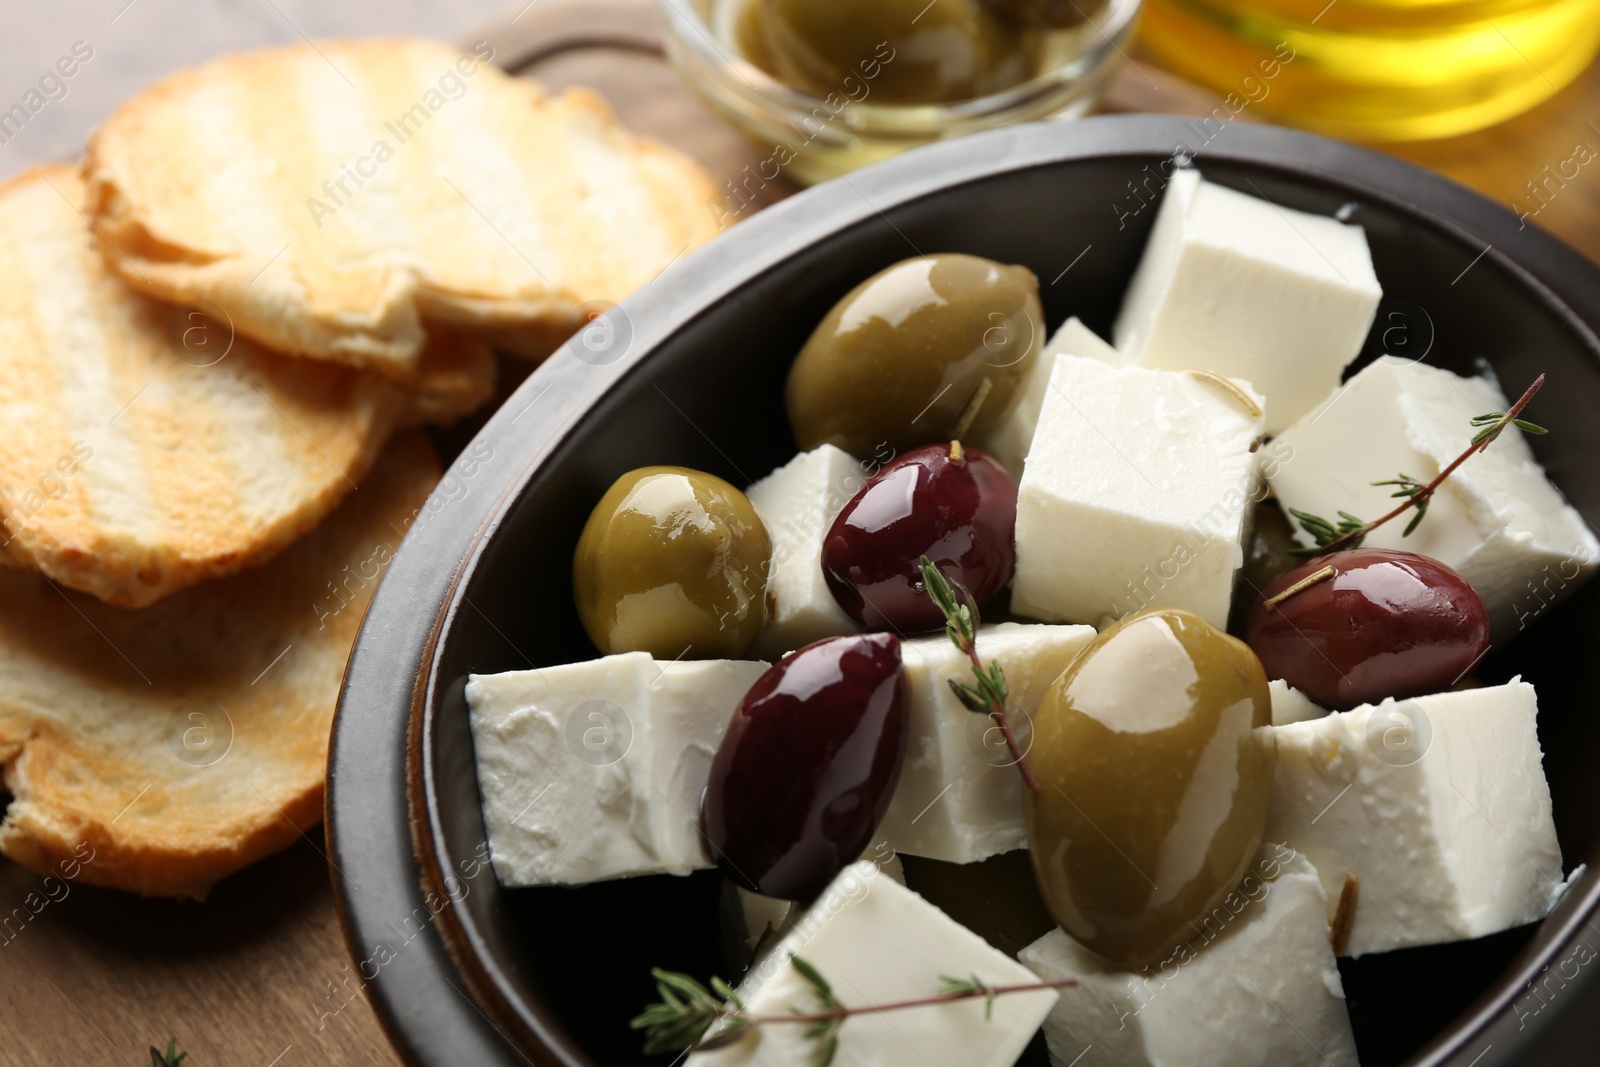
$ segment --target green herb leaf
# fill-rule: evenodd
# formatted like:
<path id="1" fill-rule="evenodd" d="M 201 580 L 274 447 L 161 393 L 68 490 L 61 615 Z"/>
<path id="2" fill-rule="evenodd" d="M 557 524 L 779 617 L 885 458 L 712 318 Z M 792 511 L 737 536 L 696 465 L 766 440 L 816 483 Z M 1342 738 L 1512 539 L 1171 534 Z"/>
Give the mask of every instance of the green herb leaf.
<path id="1" fill-rule="evenodd" d="M 1413 516 L 1401 533 L 1403 537 L 1409 537 L 1419 525 L 1427 514 L 1429 502 L 1429 497 L 1420 497 L 1416 503 Z"/>
<path id="2" fill-rule="evenodd" d="M 1340 520 L 1337 525 L 1323 517 L 1290 507 L 1290 514 L 1299 521 L 1302 527 L 1313 539 L 1318 549 L 1324 547 L 1345 536 L 1356 533 L 1365 527 L 1365 522 L 1345 511 L 1336 512 Z M 1310 548 L 1291 549 L 1291 555 L 1316 555 L 1316 549 Z M 1356 539 L 1349 547 L 1358 547 L 1363 539 Z"/>
<path id="3" fill-rule="evenodd" d="M 745 1005 L 735 989 L 718 976 L 713 976 L 710 980 L 711 986 L 716 995 L 739 1010 L 745 1010 Z"/>
<path id="4" fill-rule="evenodd" d="M 148 1067 L 181 1067 L 189 1056 L 186 1051 L 180 1052 L 177 1048 L 175 1037 L 170 1039 L 164 1053 L 155 1046 L 149 1046 L 150 1062 Z"/>
<path id="5" fill-rule="evenodd" d="M 710 1051 L 730 1045 L 740 1040 L 752 1024 L 749 1020 L 734 1016 L 727 1019 L 724 1027 L 715 1034 L 703 1037 L 689 1046 L 682 1046 L 683 1049 L 692 1047 L 694 1051 Z M 667 1048 L 659 1051 L 679 1051 L 680 1049 Z"/>
<path id="6" fill-rule="evenodd" d="M 815 966 L 796 954 L 791 954 L 790 961 L 795 970 L 803 977 L 812 988 L 825 1010 L 830 1010 L 840 1007 L 830 985 Z"/>
<path id="7" fill-rule="evenodd" d="M 1401 535 L 1407 538 L 1418 526 L 1426 515 L 1431 496 L 1428 486 L 1412 476 L 1401 472 L 1397 478 L 1369 483 L 1375 486 L 1397 486 L 1396 491 L 1390 494 L 1392 498 L 1415 498 L 1414 513 Z"/>
<path id="8" fill-rule="evenodd" d="M 924 554 L 919 560 L 925 590 L 946 617 L 946 634 L 957 649 L 969 658 L 976 685 L 949 683 L 965 708 L 990 715 L 1004 736 L 1009 749 L 1016 754 L 1015 764 L 1029 790 L 1038 789 L 1038 784 L 1028 768 L 1007 722 L 1006 708 L 1009 692 L 1003 669 L 998 662 L 985 665 L 980 658 L 976 644 L 976 631 L 981 621 L 976 604 L 970 592 L 959 583 L 951 584 Z"/>
<path id="9" fill-rule="evenodd" d="M 988 710 L 984 703 L 983 695 L 977 691 L 974 687 L 953 679 L 947 679 L 947 684 L 960 702 L 970 711 L 977 713 L 987 713 Z"/>
<path id="10" fill-rule="evenodd" d="M 940 995 L 945 996 L 973 996 L 982 995 L 985 999 L 985 1021 L 992 1021 L 992 1014 L 994 1003 L 998 995 L 993 988 L 982 981 L 976 974 L 966 979 L 955 978 L 948 976 L 941 976 Z"/>
<path id="11" fill-rule="evenodd" d="M 1008 702 L 1009 692 L 1001 663 L 997 660 L 991 662 L 989 666 L 989 676 L 986 680 L 986 686 L 995 703 L 1003 707 Z"/>
<path id="12" fill-rule="evenodd" d="M 645 1054 L 650 1055 L 690 1048 L 701 1042 L 712 1024 L 724 1018 L 736 1032 L 748 1026 L 748 1022 L 729 1015 L 729 999 L 742 1011 L 731 989 L 720 979 L 712 979 L 721 1000 L 692 976 L 656 968 L 651 971 L 661 1002 L 648 1006 L 629 1023 L 631 1028 L 645 1031 Z M 733 1039 L 725 1030 L 710 1039 L 720 1045 Z"/>
<path id="13" fill-rule="evenodd" d="M 1475 416 L 1471 420 L 1471 425 L 1482 428 L 1471 440 L 1472 446 L 1482 448 L 1497 438 L 1503 431 L 1506 425 L 1513 425 L 1531 435 L 1546 435 L 1549 429 L 1524 419 L 1510 416 L 1505 412 L 1493 412 Z"/>

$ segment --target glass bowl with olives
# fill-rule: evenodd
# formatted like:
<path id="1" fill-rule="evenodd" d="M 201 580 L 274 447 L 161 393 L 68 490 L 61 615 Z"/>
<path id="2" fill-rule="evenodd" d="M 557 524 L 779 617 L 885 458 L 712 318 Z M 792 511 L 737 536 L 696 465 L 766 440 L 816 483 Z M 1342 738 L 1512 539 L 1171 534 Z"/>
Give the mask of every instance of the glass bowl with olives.
<path id="1" fill-rule="evenodd" d="M 923 144 L 995 126 L 1083 115 L 1103 93 L 1136 23 L 1140 0 L 663 0 L 666 51 L 686 81 L 711 107 L 770 153 L 737 182 L 746 198 L 780 175 L 808 185 Z"/>
<path id="2" fill-rule="evenodd" d="M 998 131 L 891 161 L 745 222 L 624 303 L 638 342 L 605 367 L 558 351 L 478 434 L 390 562 L 351 662 L 330 752 L 328 836 L 342 921 L 368 997 L 413 1064 L 658 1064 L 629 1023 L 655 995 L 650 968 L 729 978 L 729 893 L 743 906 L 744 945 L 787 920 L 751 911 L 750 896 L 810 898 L 841 862 L 878 858 L 883 826 L 903 840 L 944 817 L 926 737 L 926 660 L 939 656 L 953 680 L 977 678 L 925 608 L 905 561 L 942 558 L 984 611 L 977 647 L 1034 710 L 1012 730 L 1040 786 L 1024 809 L 1019 769 L 982 729 L 952 735 L 955 757 L 1003 781 L 1014 818 L 988 859 L 946 859 L 907 847 L 893 878 L 1007 957 L 1068 935 L 1118 969 L 1133 971 L 1236 904 L 1275 841 L 1280 789 L 1261 808 L 1267 775 L 1327 762 L 1314 745 L 1265 751 L 1258 732 L 1288 678 L 1324 718 L 1374 697 L 1445 701 L 1432 719 L 1436 750 L 1451 750 L 1449 713 L 1519 678 L 1538 689 L 1537 732 L 1560 848 L 1569 868 L 1600 860 L 1600 745 L 1591 708 L 1600 683 L 1600 583 L 1554 598 L 1569 571 L 1557 566 L 1520 600 L 1506 641 L 1485 648 L 1498 617 L 1453 575 L 1375 543 L 1309 561 L 1259 514 L 1233 626 L 1159 603 L 1116 627 L 1003 621 L 1028 614 L 994 577 L 1021 572 L 1030 479 L 982 444 L 998 436 L 989 420 L 1024 394 L 1000 337 L 1031 351 L 1030 322 L 1108 332 L 1158 214 L 1109 212 L 1130 176 L 1161 163 L 1185 134 L 1180 119 L 1116 117 Z M 1508 212 L 1401 162 L 1278 128 L 1240 128 L 1201 164 L 1207 180 L 1265 194 L 1279 210 L 1331 215 L 1352 202 L 1382 283 L 1432 315 L 1439 368 L 1474 375 L 1481 355 L 1512 385 L 1547 371 L 1552 382 L 1527 414 L 1553 430 L 1529 446 L 1569 502 L 1598 519 L 1600 271 Z M 1600 911 L 1600 876 L 1573 880 L 1548 917 L 1466 940 L 1337 958 L 1319 929 L 1320 991 L 1341 984 L 1355 1047 L 1366 1067 L 1579 1062 L 1559 1047 L 1594 1012 L 1596 972 L 1583 936 Z M 484 797 L 498 788 L 475 740 L 469 678 L 511 674 L 534 686 L 574 671 L 609 672 L 504 773 L 498 795 L 510 815 L 555 811 L 578 865 L 632 862 L 629 807 L 662 791 L 721 856 L 694 870 L 521 886 L 499 876 Z M 821 547 L 814 591 L 836 607 L 832 631 L 769 653 L 756 644 L 785 604 L 758 595 L 794 524 L 805 523 Z M 758 484 L 798 452 L 849 457 L 831 520 L 769 507 Z M 1212 376 L 1147 399 L 1151 409 L 1199 396 L 1218 413 L 1214 436 L 1251 450 L 1250 396 Z M 556 803 L 547 769 L 623 779 L 630 751 L 664 772 L 585 811 Z M 1229 1029 L 1243 1035 L 1299 1010 L 1260 972 L 1251 1019 L 1197 1016 L 1175 1038 L 1198 1046 Z M 1403 720 L 1371 717 L 1353 739 L 1375 772 L 1398 779 L 1410 765 Z M 681 741 L 670 716 L 688 692 L 715 692 L 732 715 L 723 742 Z M 1358 787 L 1311 796 L 1304 822 L 1317 827 L 1409 808 Z M 841 372 L 935 344 L 951 355 L 924 380 L 906 373 L 849 380 Z M 1140 406 L 1104 407 L 1087 377 L 1058 394 L 1110 437 Z M 1415 638 L 1379 663 L 1348 627 L 1388 627 L 1401 614 Z M 1033 626 L 1081 642 L 1060 671 L 1016 637 Z M 898 321 L 893 344 L 849 327 L 884 319 L 896 300 L 926 309 Z M 1354 897 L 1354 938 L 1383 905 L 1377 871 Z M 1100 493 L 1140 492 L 1147 482 L 1113 455 Z M 1544 860 L 1522 827 L 1504 826 L 1517 843 L 1506 878 Z M 1008 1064 L 1061 1067 L 1041 1037 Z M 1358 366 L 1374 367 L 1390 320 L 1381 312 Z M 1372 837 L 1376 852 L 1410 858 L 1418 841 Z M 856 1018 L 843 1027 L 840 1064 L 870 1027 Z M 1438 500 L 1417 535 L 1459 522 Z M 1507 438 L 1461 469 L 1490 471 Z M 1269 1056 L 1168 1062 L 1299 1063 Z M 1170 985 L 1151 1002 L 1151 1019 L 1182 992 Z M 1460 806 L 1462 825 L 1502 815 Z M 1464 671 L 1481 689 L 1447 693 Z M 1174 433 L 1208 434 L 1174 414 Z M 1438 784 L 1471 793 L 1474 775 Z M 704 787 L 678 794 L 686 768 Z M 938 706 L 968 715 L 954 691 Z"/>

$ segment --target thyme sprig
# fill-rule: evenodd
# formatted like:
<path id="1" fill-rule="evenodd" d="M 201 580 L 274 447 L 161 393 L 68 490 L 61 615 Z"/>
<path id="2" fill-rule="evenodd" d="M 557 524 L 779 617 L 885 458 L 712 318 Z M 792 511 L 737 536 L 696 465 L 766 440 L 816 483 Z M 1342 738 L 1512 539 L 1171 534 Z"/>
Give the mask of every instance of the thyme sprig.
<path id="1" fill-rule="evenodd" d="M 804 1026 L 803 1036 L 817 1044 L 812 1067 L 828 1067 L 837 1055 L 840 1030 L 847 1019 L 857 1014 L 880 1013 L 981 998 L 985 1000 L 985 1019 L 991 1021 L 996 998 L 1015 993 L 1077 986 L 1077 978 L 1008 985 L 988 985 L 975 974 L 965 978 L 940 976 L 941 985 L 935 995 L 875 1005 L 846 1005 L 839 1002 L 829 982 L 813 964 L 791 953 L 790 964 L 805 981 L 818 1005 L 814 1008 L 793 1007 L 789 1013 L 752 1013 L 734 990 L 719 978 L 712 977 L 709 988 L 690 975 L 653 969 L 661 1001 L 648 1006 L 629 1025 L 645 1032 L 646 1055 L 675 1051 L 707 1051 L 733 1043 L 757 1026 L 790 1024 Z"/>
<path id="2" fill-rule="evenodd" d="M 981 620 L 977 607 L 969 591 L 958 583 L 951 584 L 925 554 L 918 560 L 926 592 L 940 609 L 946 620 L 946 633 L 954 645 L 969 658 L 976 684 L 947 679 L 947 683 L 957 698 L 969 711 L 987 715 L 995 722 L 1028 789 L 1037 790 L 1039 785 L 1027 765 L 1024 756 L 1010 727 L 1006 709 L 1009 692 L 1003 669 L 998 661 L 985 665 L 979 656 L 976 645 L 976 632 Z"/>
<path id="3" fill-rule="evenodd" d="M 1291 554 L 1308 556 L 1320 554 L 1324 551 L 1323 547 L 1351 534 L 1365 534 L 1366 522 L 1342 510 L 1337 513 L 1340 521 L 1335 525 L 1325 518 L 1290 507 L 1289 512 L 1299 520 L 1303 529 L 1314 538 L 1317 548 L 1297 548 L 1289 550 Z M 1353 543 L 1346 547 L 1358 547 L 1361 537 L 1356 537 Z"/>
<path id="4" fill-rule="evenodd" d="M 1526 433 L 1534 435 L 1544 435 L 1549 433 L 1548 429 L 1526 420 L 1515 418 L 1511 413 L 1495 412 L 1476 416 L 1471 420 L 1472 426 L 1483 427 L 1472 439 L 1472 444 L 1482 449 L 1499 436 L 1507 424 L 1514 425 Z"/>
<path id="5" fill-rule="evenodd" d="M 1471 425 L 1478 428 L 1467 448 L 1426 484 L 1402 472 L 1397 478 L 1371 482 L 1375 486 L 1398 486 L 1391 497 L 1404 499 L 1403 503 L 1373 522 L 1365 522 L 1347 512 L 1340 511 L 1338 525 L 1316 515 L 1292 509 L 1291 513 L 1315 542 L 1316 547 L 1290 550 L 1296 555 L 1317 556 L 1345 549 L 1359 547 L 1369 533 L 1409 510 L 1415 509 L 1416 513 L 1401 535 L 1409 536 L 1424 518 L 1433 494 L 1470 457 L 1485 450 L 1500 436 L 1507 426 L 1515 426 L 1529 434 L 1542 435 L 1549 432 L 1546 428 L 1518 417 L 1545 383 L 1545 375 L 1541 373 L 1516 402 L 1507 411 L 1486 413 L 1472 417 Z"/>
<path id="6" fill-rule="evenodd" d="M 631 1028 L 645 1031 L 644 1054 L 649 1055 L 689 1048 L 710 1049 L 731 1043 L 749 1026 L 745 1006 L 735 990 L 720 978 L 712 976 L 709 989 L 690 975 L 654 968 L 652 972 L 661 1001 L 648 1006 L 629 1023 Z M 709 1027 L 721 1019 L 726 1027 L 711 1039 L 702 1040 Z"/>
<path id="7" fill-rule="evenodd" d="M 165 1052 L 154 1046 L 149 1046 L 150 1061 L 148 1067 L 183 1067 L 188 1057 L 188 1052 L 178 1050 L 175 1037 L 169 1039 Z"/>
<path id="8" fill-rule="evenodd" d="M 1371 483 L 1374 487 L 1391 486 L 1399 487 L 1396 491 L 1390 494 L 1391 498 L 1417 498 L 1414 502 L 1414 514 L 1403 531 L 1402 537 L 1410 536 L 1426 515 L 1431 494 L 1425 493 L 1426 485 L 1415 478 L 1402 472 L 1396 479 L 1377 481 Z"/>

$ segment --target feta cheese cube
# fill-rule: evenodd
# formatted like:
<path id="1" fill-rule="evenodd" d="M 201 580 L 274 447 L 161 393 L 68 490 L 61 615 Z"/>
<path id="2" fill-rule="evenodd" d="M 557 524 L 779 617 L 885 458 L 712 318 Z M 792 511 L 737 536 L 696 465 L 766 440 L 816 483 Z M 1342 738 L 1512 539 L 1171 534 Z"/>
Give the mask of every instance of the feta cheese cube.
<path id="1" fill-rule="evenodd" d="M 770 954 L 753 968 L 738 990 L 751 1013 L 785 1013 L 817 1003 L 810 986 L 789 962 L 797 954 L 819 969 L 843 1004 L 882 1004 L 938 994 L 944 975 L 975 976 L 991 986 L 1037 982 L 1034 975 L 864 860 L 846 868 Z M 1011 1067 L 1057 1000 L 1053 990 L 1012 993 L 994 999 L 990 1018 L 983 998 L 852 1017 L 841 1030 L 833 1067 L 880 1067 L 913 1063 L 921 1067 Z M 687 1067 L 798 1067 L 814 1063 L 818 1046 L 798 1024 L 761 1026 L 724 1048 L 690 1055 Z"/>
<path id="2" fill-rule="evenodd" d="M 877 835 L 897 852 L 958 863 L 974 862 L 1027 845 L 1020 776 L 992 719 L 964 708 L 949 688 L 948 680 L 972 681 L 970 661 L 942 634 L 903 641 L 902 658 L 908 686 L 908 746 L 896 791 Z M 980 627 L 976 644 L 984 662 L 1002 662 L 1010 692 L 1009 717 L 1013 732 L 1025 752 L 1031 733 L 1031 718 L 1049 686 L 1096 635 L 1092 627 L 1005 623 Z"/>
<path id="3" fill-rule="evenodd" d="M 772 562 L 768 577 L 769 623 L 752 650 L 756 655 L 776 660 L 784 653 L 825 637 L 857 632 L 859 628 L 838 605 L 824 579 L 820 557 L 825 536 L 842 508 L 868 480 L 869 470 L 848 453 L 830 444 L 800 454 L 745 491 L 761 516 L 772 542 Z"/>
<path id="4" fill-rule="evenodd" d="M 1057 1006 L 1044 1024 L 1052 1067 L 1290 1067 L 1356 1067 L 1358 1061 L 1339 974 L 1329 943 L 1324 894 L 1316 872 L 1303 856 L 1269 844 L 1239 888 L 1202 921 L 1200 936 L 1144 972 L 1117 971 L 1057 928 L 1021 952 L 1020 960 L 1044 980 L 1079 976 L 1081 985 L 1061 989 Z"/>
<path id="5" fill-rule="evenodd" d="M 466 689 L 482 800 L 493 865 L 503 886 L 581 884 L 608 879 L 658 873 L 682 874 L 710 866 L 699 829 L 699 809 L 712 758 L 739 701 L 768 666 L 761 662 L 728 660 L 661 662 L 640 651 L 554 667 L 470 677 Z"/>
<path id="6" fill-rule="evenodd" d="M 1029 371 L 1021 387 L 1019 399 L 1012 410 L 978 447 L 1000 462 L 1015 478 L 1020 478 L 1036 429 L 1049 387 L 1049 381 L 1056 355 L 1067 355 L 1094 358 L 1113 363 L 1120 362 L 1119 352 L 1072 316 L 1051 337 Z"/>
<path id="7" fill-rule="evenodd" d="M 734 917 L 744 962 L 747 966 L 759 957 L 764 957 L 793 927 L 806 910 L 803 905 L 753 892 L 730 881 L 726 884 L 734 896 L 738 912 Z M 906 884 L 903 865 L 898 855 L 883 842 L 866 850 L 861 859 L 875 863 L 882 875 L 902 885 Z"/>
<path id="8" fill-rule="evenodd" d="M 1272 711 L 1272 725 L 1277 726 L 1319 718 L 1328 714 L 1328 710 L 1316 704 L 1303 694 L 1279 678 L 1269 681 L 1269 689 Z"/>
<path id="9" fill-rule="evenodd" d="M 1198 368 L 1249 381 L 1266 397 L 1266 431 L 1276 434 L 1325 398 L 1361 350 L 1382 295 L 1362 228 L 1285 207 L 1202 180 L 1197 170 L 1183 170 L 1170 181 L 1145 250 L 1113 330 L 1114 343 L 1129 361 L 1145 366 L 1172 369 Z"/>
<path id="10" fill-rule="evenodd" d="M 1536 696 L 1532 686 L 1517 679 L 1504 685 L 1367 705 L 1305 722 L 1273 727 L 1279 756 L 1266 840 L 1284 842 L 1307 857 L 1317 869 L 1329 899 L 1330 919 L 1347 874 L 1359 880 L 1358 902 L 1348 943 L 1349 956 L 1478 937 L 1544 918 L 1562 892 L 1562 867 L 1536 729 Z"/>
<path id="11" fill-rule="evenodd" d="M 1385 356 L 1357 374 L 1316 411 L 1294 425 L 1278 439 L 1278 461 L 1266 476 L 1284 506 L 1331 518 L 1341 509 L 1371 521 L 1393 508 L 1392 487 L 1369 484 L 1404 473 L 1427 482 L 1465 449 L 1478 429 L 1470 424 L 1475 415 L 1506 410 L 1508 401 L 1492 377 L 1465 378 L 1449 371 Z M 1600 560 L 1600 545 L 1585 520 L 1568 504 L 1534 460 L 1521 430 L 1509 426 L 1497 441 L 1462 465 L 1431 498 L 1428 516 L 1408 538 L 1403 536 L 1405 521 L 1394 521 L 1366 536 L 1366 546 L 1409 550 L 1438 559 L 1457 570 L 1486 601 L 1496 641 L 1504 641 L 1532 622 L 1546 606 L 1591 576 Z M 1314 543 L 1303 530 L 1295 531 L 1302 544 Z"/>
<path id="12" fill-rule="evenodd" d="M 1236 570 L 1243 562 L 1242 538 L 1257 488 L 1257 465 L 1252 450 L 1262 429 L 1259 399 L 1244 382 L 1231 383 L 1241 392 L 1181 371 L 1115 366 L 1097 360 L 1059 356 L 1019 487 L 1016 572 L 1012 602 L 1014 612 L 1052 622 L 1096 623 L 1153 606 L 1187 608 L 1219 627 L 1226 623 Z"/>

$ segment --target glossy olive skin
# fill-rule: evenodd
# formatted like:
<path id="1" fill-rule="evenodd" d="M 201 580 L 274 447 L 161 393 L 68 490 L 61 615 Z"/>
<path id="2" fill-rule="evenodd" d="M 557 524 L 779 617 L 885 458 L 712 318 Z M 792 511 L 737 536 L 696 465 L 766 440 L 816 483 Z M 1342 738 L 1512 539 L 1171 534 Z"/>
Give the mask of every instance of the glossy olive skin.
<path id="1" fill-rule="evenodd" d="M 867 847 L 892 797 L 907 745 L 907 686 L 901 666 L 901 644 L 893 634 L 877 633 L 826 638 L 789 654 L 760 677 L 740 703 L 713 760 L 701 811 L 701 825 L 710 854 L 729 877 L 757 893 L 804 903 L 814 898 Z"/>
<path id="2" fill-rule="evenodd" d="M 1041 788 L 1024 792 L 1031 856 L 1042 895 L 1061 928 L 1119 968 L 1135 970 L 1160 961 L 1195 934 L 1194 924 L 1235 889 L 1260 845 L 1268 812 L 1275 758 L 1267 677 L 1249 647 L 1184 610 L 1154 609 L 1125 618 L 1099 634 L 1052 685 L 1035 715 L 1032 747 L 1027 758 Z"/>
<path id="3" fill-rule="evenodd" d="M 1034 48 L 1020 25 L 977 0 L 942 0 L 929 8 L 925 0 L 754 0 L 746 6 L 736 32 L 736 44 L 746 57 L 789 86 L 825 99 L 829 96 L 876 104 L 936 104 L 976 98 L 1016 86 L 1033 75 L 1037 62 Z"/>
<path id="4" fill-rule="evenodd" d="M 1015 565 L 1016 484 L 1002 466 L 984 453 L 953 443 L 916 448 L 896 458 L 873 476 L 841 510 L 822 544 L 823 576 L 840 607 L 863 627 L 910 633 L 942 628 L 945 616 L 927 594 L 920 570 L 920 557 L 927 556 L 948 580 L 966 587 L 981 608 L 1010 581 Z"/>
<path id="5" fill-rule="evenodd" d="M 1046 28 L 1065 28 L 1079 25 L 1105 6 L 1104 0 L 983 0 L 994 10 L 1024 25 Z"/>
<path id="6" fill-rule="evenodd" d="M 791 428 L 802 451 L 828 442 L 864 459 L 885 442 L 897 451 L 956 436 L 964 412 L 987 379 L 989 390 L 964 434 L 978 440 L 997 425 L 1020 397 L 1021 383 L 1043 349 L 1045 322 L 1039 300 L 1037 278 L 1026 268 L 960 254 L 942 254 L 902 261 L 863 281 L 828 312 L 793 363 L 785 392 Z"/>
<path id="7" fill-rule="evenodd" d="M 771 540 L 749 498 L 729 483 L 712 475 L 682 467 L 655 466 L 637 469 L 621 476 L 595 506 L 578 541 L 573 560 L 573 585 L 578 614 L 589 637 L 603 654 L 643 650 L 659 658 L 698 657 L 736 658 L 744 653 L 766 625 L 766 579 L 770 572 Z"/>
<path id="8" fill-rule="evenodd" d="M 1448 690 L 1485 654 L 1491 639 L 1490 624 L 1482 598 L 1456 571 L 1441 562 L 1411 552 L 1360 547 L 1313 558 L 1269 583 L 1249 614 L 1245 636 L 1272 678 L 1281 678 L 1319 704 L 1338 711 L 1389 698 L 1401 699 Z M 1333 567 L 1334 576 L 1310 586 L 1271 606 L 1266 601 L 1326 567 Z"/>

